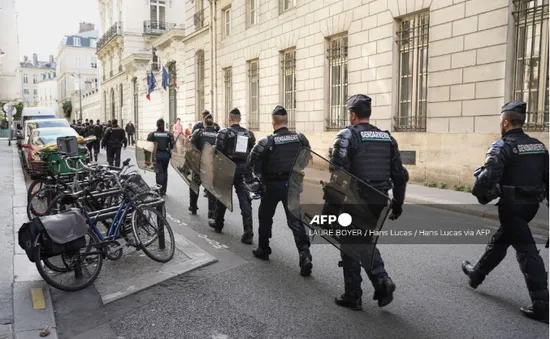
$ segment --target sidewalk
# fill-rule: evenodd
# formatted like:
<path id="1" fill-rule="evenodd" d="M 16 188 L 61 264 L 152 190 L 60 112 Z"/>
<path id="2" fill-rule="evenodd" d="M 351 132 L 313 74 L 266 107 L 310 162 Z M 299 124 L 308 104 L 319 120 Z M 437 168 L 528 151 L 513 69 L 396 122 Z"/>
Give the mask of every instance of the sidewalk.
<path id="1" fill-rule="evenodd" d="M 451 211 L 476 216 L 487 219 L 498 220 L 498 215 L 497 208 L 493 203 L 486 205 L 480 205 L 475 197 L 470 193 L 444 189 L 426 187 L 422 185 L 408 183 L 407 188 L 405 203 L 420 204 L 428 207 Z M 537 215 L 530 224 L 531 227 L 547 230 L 549 229 L 549 219 L 548 208 L 542 204 Z M 327 180 L 327 171 L 311 168 L 306 169 L 306 180 L 317 183 L 321 180 Z"/>
<path id="2" fill-rule="evenodd" d="M 27 221 L 26 210 L 26 187 L 16 148 L 3 142 L 0 146 L 0 175 L 3 179 L 0 183 L 0 195 L 4 203 L 0 205 L 0 266 L 2 270 L 0 277 L 0 327 L 0 338 L 19 339 L 38 338 L 40 332 L 48 326 L 50 331 L 49 339 L 58 339 L 53 307 L 48 287 L 41 278 L 34 264 L 29 261 L 24 251 L 19 247 L 17 231 L 22 224 Z"/>

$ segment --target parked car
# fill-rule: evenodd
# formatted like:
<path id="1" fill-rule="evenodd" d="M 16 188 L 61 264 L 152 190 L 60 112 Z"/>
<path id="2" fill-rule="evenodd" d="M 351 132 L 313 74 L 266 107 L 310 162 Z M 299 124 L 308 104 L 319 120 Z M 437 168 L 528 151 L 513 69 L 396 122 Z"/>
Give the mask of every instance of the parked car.
<path id="1" fill-rule="evenodd" d="M 70 127 L 69 123 L 66 119 L 62 119 L 48 118 L 50 119 L 30 120 L 25 121 L 24 130 L 24 135 L 27 139 L 31 134 L 32 130 L 36 128 L 40 128 L 61 127 Z"/>
<path id="2" fill-rule="evenodd" d="M 24 151 L 27 168 L 31 178 L 39 177 L 48 173 L 57 173 L 59 159 L 55 151 L 47 151 L 43 149 L 47 144 L 55 143 L 58 137 L 74 136 L 74 137 L 78 138 L 78 134 L 73 128 L 67 127 L 50 127 L 48 128 L 36 128 L 32 131 L 27 144 L 23 144 L 22 147 Z M 85 162 L 88 155 L 88 149 L 83 145 L 79 145 L 79 153 Z M 67 172 L 66 168 L 62 165 L 61 172 Z"/>

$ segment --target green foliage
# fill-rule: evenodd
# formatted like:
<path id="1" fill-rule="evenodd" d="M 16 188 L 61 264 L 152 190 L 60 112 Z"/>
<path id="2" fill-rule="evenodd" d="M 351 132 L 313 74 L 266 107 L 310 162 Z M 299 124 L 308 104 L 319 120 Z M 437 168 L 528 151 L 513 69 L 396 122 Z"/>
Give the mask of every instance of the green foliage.
<path id="1" fill-rule="evenodd" d="M 16 112 L 13 118 L 13 120 L 20 120 L 21 118 L 24 107 L 24 103 L 22 102 L 18 102 L 18 103 L 14 105 Z"/>
<path id="2" fill-rule="evenodd" d="M 465 186 L 461 185 L 454 185 L 454 187 L 453 187 L 455 191 L 461 191 L 461 192 L 465 191 Z"/>
<path id="3" fill-rule="evenodd" d="M 447 189 L 447 184 L 445 183 L 440 183 L 440 189 Z"/>
<path id="4" fill-rule="evenodd" d="M 69 100 L 67 100 L 63 103 L 62 108 L 62 109 L 64 113 L 65 118 L 69 119 L 71 117 L 72 111 L 72 102 Z"/>
<path id="5" fill-rule="evenodd" d="M 438 187 L 438 184 L 434 181 L 430 181 L 432 182 L 428 182 L 424 183 L 424 186 L 433 188 L 434 187 Z"/>
<path id="6" fill-rule="evenodd" d="M 470 186 L 465 186 L 465 192 L 471 193 L 472 191 L 472 187 Z"/>

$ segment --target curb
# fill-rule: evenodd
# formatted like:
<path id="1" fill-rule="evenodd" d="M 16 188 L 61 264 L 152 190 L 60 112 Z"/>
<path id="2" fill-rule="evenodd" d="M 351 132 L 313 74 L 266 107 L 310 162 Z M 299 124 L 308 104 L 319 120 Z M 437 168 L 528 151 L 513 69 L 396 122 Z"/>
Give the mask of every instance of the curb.
<path id="1" fill-rule="evenodd" d="M 14 302 L 13 300 L 14 311 L 14 323 L 13 330 L 15 339 L 23 338 L 38 337 L 40 331 L 49 326 L 50 333 L 47 337 L 51 339 L 58 339 L 57 326 L 55 319 L 55 313 L 50 292 L 49 287 L 42 279 L 38 280 L 23 279 L 14 275 L 13 289 Z M 23 203 L 18 199 L 16 208 L 26 207 L 26 187 L 24 179 L 24 173 L 21 165 L 17 148 L 12 146 L 13 154 L 12 160 L 14 187 L 18 185 L 20 192 L 15 188 L 15 195 L 24 195 Z M 43 303 L 44 309 L 35 309 L 33 306 L 34 302 L 31 296 L 31 288 L 42 290 Z M 25 254 L 18 254 L 17 248 L 18 242 L 14 241 L 14 254 L 13 258 L 14 262 L 14 272 L 17 272 L 17 267 L 22 264 L 17 258 Z M 13 223 L 14 231 L 14 237 L 17 238 L 17 231 L 21 225 L 16 224 L 16 218 L 14 213 Z M 29 262 L 29 268 L 33 267 L 36 272 L 36 269 L 33 264 Z"/>
<path id="2" fill-rule="evenodd" d="M 490 220 L 499 221 L 498 213 L 491 211 L 484 211 L 479 209 L 471 208 L 470 205 L 460 204 L 449 204 L 433 203 L 433 201 L 418 198 L 414 198 L 406 197 L 405 204 L 415 204 L 422 205 L 426 207 L 454 212 L 464 214 Z M 549 227 L 548 223 L 541 222 L 541 221 L 534 220 L 529 223 L 529 226 L 535 228 L 548 231 Z M 304 178 L 304 181 L 310 183 L 315 184 L 319 184 L 319 180 L 312 179 L 308 178 Z"/>

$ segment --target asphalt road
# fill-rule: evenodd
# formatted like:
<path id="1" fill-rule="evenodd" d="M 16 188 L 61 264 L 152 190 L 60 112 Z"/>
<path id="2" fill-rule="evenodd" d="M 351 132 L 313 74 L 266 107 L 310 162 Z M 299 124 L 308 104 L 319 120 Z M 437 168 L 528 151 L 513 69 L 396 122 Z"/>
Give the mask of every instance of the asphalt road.
<path id="1" fill-rule="evenodd" d="M 238 206 L 233 213 L 227 212 L 224 234 L 214 233 L 207 225 L 205 197 L 199 200 L 199 215 L 193 216 L 188 213 L 188 186 L 171 170 L 166 200 L 169 219 L 175 230 L 218 258 L 219 262 L 176 278 L 103 307 L 94 288 L 75 293 L 53 292 L 60 338 L 211 338 L 215 339 L 274 338 L 280 339 L 331 338 L 435 338 L 459 339 L 472 338 L 548 338 L 548 326 L 523 317 L 517 308 L 531 302 L 512 249 L 507 257 L 477 290 L 471 290 L 460 268 L 461 261 L 467 259 L 475 262 L 484 250 L 483 241 L 462 240 L 455 244 L 450 240 L 423 240 L 414 244 L 388 237 L 380 238 L 379 247 L 390 275 L 397 286 L 394 302 L 381 310 L 371 298 L 373 289 L 368 280 L 363 283 L 363 312 L 356 312 L 340 308 L 333 303 L 333 297 L 343 292 L 342 270 L 337 267 L 339 252 L 329 244 L 316 244 L 311 247 L 314 263 L 312 277 L 304 278 L 299 275 L 298 257 L 291 231 L 287 228 L 282 206 L 276 212 L 271 245 L 273 253 L 269 262 L 257 260 L 251 253 L 253 246 L 240 243 L 242 224 Z M 397 221 L 388 221 L 384 229 L 477 230 L 481 229 L 494 230 L 498 225 L 490 220 L 419 206 L 407 205 L 403 216 Z M 541 245 L 541 254 L 548 266 L 548 250 Z M 253 205 L 257 228 L 258 200 Z M 147 181 L 154 182 L 154 173 L 145 175 Z"/>

